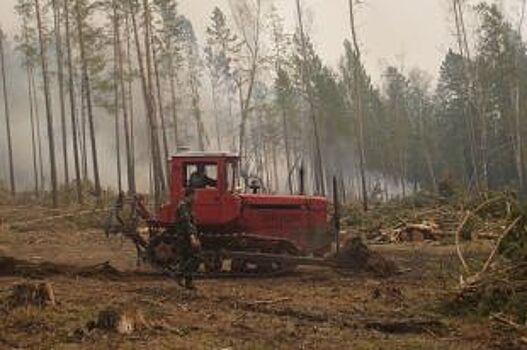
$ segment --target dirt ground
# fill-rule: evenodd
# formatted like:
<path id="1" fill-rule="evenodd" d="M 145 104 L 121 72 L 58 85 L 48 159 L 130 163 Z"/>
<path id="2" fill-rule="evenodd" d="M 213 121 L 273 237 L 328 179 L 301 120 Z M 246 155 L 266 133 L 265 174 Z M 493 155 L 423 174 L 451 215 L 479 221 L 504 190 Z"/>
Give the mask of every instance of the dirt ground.
<path id="1" fill-rule="evenodd" d="M 381 279 L 333 271 L 325 268 L 301 268 L 287 276 L 273 278 L 219 279 L 204 279 L 197 281 L 198 292 L 185 291 L 172 280 L 135 267 L 135 250 L 131 244 L 116 237 L 108 239 L 100 230 L 91 229 L 79 230 L 67 224 L 56 226 L 35 225 L 23 230 L 13 230 L 0 225 L 0 262 L 0 300 L 6 300 L 14 284 L 32 279 L 50 281 L 54 289 L 57 305 L 41 309 L 26 307 L 11 309 L 4 305 L 0 310 L 0 349 L 24 348 L 59 349 L 293 349 L 472 349 L 511 348 L 514 336 L 484 318 L 447 316 L 443 311 L 443 302 L 455 289 L 459 276 L 459 265 L 453 246 L 427 242 L 373 246 L 376 251 L 397 262 L 403 273 L 392 277 Z M 107 306 L 133 305 L 143 311 L 149 326 L 128 336 L 104 331 L 79 332 L 88 322 L 96 319 L 99 312 Z M 475 259 L 489 251 L 489 243 L 471 243 L 466 248 L 468 258 Z M 121 273 L 98 265 L 107 261 Z M 7 208 L 0 207 L 0 217 L 6 217 Z M 5 256 L 14 257 L 16 261 L 6 260 Z"/>

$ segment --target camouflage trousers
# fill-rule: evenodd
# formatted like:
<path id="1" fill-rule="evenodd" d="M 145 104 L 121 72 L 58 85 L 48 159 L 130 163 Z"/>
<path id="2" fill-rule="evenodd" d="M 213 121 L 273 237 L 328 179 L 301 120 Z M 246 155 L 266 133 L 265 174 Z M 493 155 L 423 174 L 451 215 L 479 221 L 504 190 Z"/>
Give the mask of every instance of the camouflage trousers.
<path id="1" fill-rule="evenodd" d="M 199 259 L 197 255 L 190 249 L 183 249 L 181 253 L 180 268 L 180 273 L 184 280 L 186 288 L 192 286 L 193 276 L 199 265 Z"/>

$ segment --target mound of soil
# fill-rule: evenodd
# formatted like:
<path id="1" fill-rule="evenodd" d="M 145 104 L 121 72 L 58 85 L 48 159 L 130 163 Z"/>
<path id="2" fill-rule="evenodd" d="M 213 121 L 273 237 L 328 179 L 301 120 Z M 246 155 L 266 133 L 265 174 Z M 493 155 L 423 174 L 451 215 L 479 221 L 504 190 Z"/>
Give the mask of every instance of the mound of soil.
<path id="1" fill-rule="evenodd" d="M 124 274 L 111 265 L 107 260 L 106 262 L 89 267 L 79 269 L 76 274 L 83 277 L 102 278 L 112 279 L 116 279 L 123 276 Z"/>
<path id="2" fill-rule="evenodd" d="M 377 277 L 388 277 L 398 273 L 399 270 L 397 266 L 394 262 L 387 259 L 378 253 L 371 250 L 364 244 L 360 238 L 352 238 L 346 242 L 344 246 L 340 250 L 339 254 L 334 255 L 334 259 L 338 267 L 351 272 L 371 274 Z"/>

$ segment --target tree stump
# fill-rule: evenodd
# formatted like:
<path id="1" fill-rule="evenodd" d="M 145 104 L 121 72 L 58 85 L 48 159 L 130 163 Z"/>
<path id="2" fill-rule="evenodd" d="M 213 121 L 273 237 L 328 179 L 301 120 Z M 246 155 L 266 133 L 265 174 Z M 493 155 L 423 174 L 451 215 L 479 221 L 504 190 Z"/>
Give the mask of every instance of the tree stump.
<path id="1" fill-rule="evenodd" d="M 16 306 L 27 306 L 31 305 L 41 307 L 57 305 L 52 285 L 48 282 L 28 282 L 26 283 L 22 283 L 14 286 L 10 298 L 11 305 Z"/>
<path id="2" fill-rule="evenodd" d="M 134 307 L 116 308 L 111 308 L 111 307 L 99 312 L 98 318 L 96 324 L 96 328 L 114 331 L 120 334 L 132 334 L 135 330 L 139 330 L 147 327 L 147 323 L 143 314 L 139 309 Z"/>

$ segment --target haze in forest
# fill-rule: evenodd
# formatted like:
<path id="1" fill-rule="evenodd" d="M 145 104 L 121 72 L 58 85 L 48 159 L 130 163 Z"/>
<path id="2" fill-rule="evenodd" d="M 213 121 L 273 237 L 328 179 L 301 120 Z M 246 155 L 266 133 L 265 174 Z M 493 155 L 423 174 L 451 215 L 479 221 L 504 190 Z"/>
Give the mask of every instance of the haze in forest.
<path id="1" fill-rule="evenodd" d="M 448 7 L 445 0 L 367 0 L 359 9 L 358 28 L 360 32 L 365 64 L 377 79 L 387 64 L 403 65 L 409 67 L 418 67 L 435 75 L 444 54 L 453 40 L 448 20 Z M 341 55 L 343 41 L 350 36 L 347 0 L 308 0 L 303 3 L 309 16 L 308 28 L 322 57 L 331 65 L 336 66 Z M 180 12 L 191 19 L 201 39 L 204 35 L 213 8 L 218 5 L 229 14 L 229 0 L 178 0 Z M 12 34 L 16 28 L 17 22 L 13 7 L 17 0 L 2 0 L 0 6 L 0 23 Z M 275 5 L 279 8 L 281 15 L 288 21 L 287 26 L 291 29 L 294 25 L 294 0 L 274 0 Z"/>
<path id="2" fill-rule="evenodd" d="M 15 166 L 0 168 L 0 184 L 15 176 L 20 188 L 26 190 L 41 177 L 41 188 L 72 182 L 73 156 L 81 155 L 83 179 L 100 193 L 102 187 L 122 188 L 157 193 L 159 200 L 170 181 L 165 159 L 183 149 L 207 151 L 224 150 L 240 153 L 243 178 L 257 177 L 269 193 L 298 191 L 301 186 L 297 174 L 305 167 L 308 187 L 313 194 L 327 195 L 335 177 L 346 192 L 363 197 L 365 203 L 369 193 L 382 193 L 385 199 L 423 189 L 437 191 L 443 177 L 453 177 L 468 187 L 500 188 L 508 185 L 527 189 L 527 145 L 523 138 L 527 68 L 525 30 L 519 18 L 525 18 L 526 1 L 436 0 L 216 0 L 75 1 L 23 0 L 18 15 L 13 8 L 17 0 L 7 0 L 0 5 L 0 21 L 7 34 L 4 50 L 7 72 L 7 99 L 11 107 L 13 147 L 0 147 L 0 161 L 16 157 Z M 63 40 L 72 45 L 71 60 L 65 58 Z M 8 112 L 0 122 L 0 126 L 8 125 Z M 66 35 L 69 18 L 72 32 Z"/>

